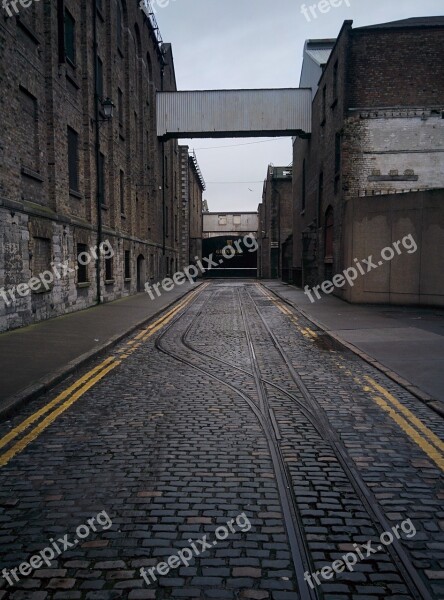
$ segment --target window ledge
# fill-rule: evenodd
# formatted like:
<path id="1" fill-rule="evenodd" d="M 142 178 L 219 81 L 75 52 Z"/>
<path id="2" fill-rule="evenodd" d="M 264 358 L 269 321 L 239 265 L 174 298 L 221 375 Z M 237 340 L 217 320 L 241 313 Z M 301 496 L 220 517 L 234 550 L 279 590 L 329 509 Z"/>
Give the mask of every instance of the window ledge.
<path id="1" fill-rule="evenodd" d="M 78 282 L 76 287 L 82 289 L 87 288 L 91 286 L 91 283 L 89 282 Z"/>
<path id="2" fill-rule="evenodd" d="M 81 200 L 83 199 L 83 195 L 79 192 L 70 188 L 69 191 L 69 195 Z"/>
<path id="3" fill-rule="evenodd" d="M 80 88 L 80 86 L 77 81 L 73 74 L 72 74 L 67 71 L 66 74 L 66 78 L 78 91 Z"/>
<path id="4" fill-rule="evenodd" d="M 33 295 L 40 295 L 44 294 L 49 293 L 53 290 L 54 286 L 54 285 L 52 282 L 47 288 L 42 284 L 39 289 L 31 290 Z"/>
<path id="5" fill-rule="evenodd" d="M 125 283 L 130 283 L 132 280 L 131 276 L 130 278 L 126 278 L 124 279 Z"/>
<path id="6" fill-rule="evenodd" d="M 21 173 L 22 175 L 35 180 L 41 183 L 45 180 L 44 179 L 40 174 L 33 170 L 23 166 L 21 168 Z"/>
<path id="7" fill-rule="evenodd" d="M 37 35 L 25 21 L 18 15 L 17 18 L 17 24 L 28 36 L 36 45 L 41 45 L 41 41 Z"/>
<path id="8" fill-rule="evenodd" d="M 108 279 L 110 280 L 105 280 L 105 285 L 113 285 L 115 283 L 115 279 Z"/>

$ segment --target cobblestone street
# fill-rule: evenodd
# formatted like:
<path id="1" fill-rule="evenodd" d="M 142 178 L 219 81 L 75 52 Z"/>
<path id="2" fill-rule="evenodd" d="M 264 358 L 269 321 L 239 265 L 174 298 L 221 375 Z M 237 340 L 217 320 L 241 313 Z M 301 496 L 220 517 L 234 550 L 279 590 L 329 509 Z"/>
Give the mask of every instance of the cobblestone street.
<path id="1" fill-rule="evenodd" d="M 203 284 L 157 319 L 51 392 L 19 410 L 12 420 L 0 424 L 0 536 L 1 558 L 0 598 L 17 600 L 213 598 L 271 600 L 355 600 L 444 598 L 444 521 L 442 475 L 444 464 L 444 423 L 442 417 L 349 350 L 344 349 L 257 281 L 219 281 Z M 31 559 L 49 548 L 47 563 Z"/>

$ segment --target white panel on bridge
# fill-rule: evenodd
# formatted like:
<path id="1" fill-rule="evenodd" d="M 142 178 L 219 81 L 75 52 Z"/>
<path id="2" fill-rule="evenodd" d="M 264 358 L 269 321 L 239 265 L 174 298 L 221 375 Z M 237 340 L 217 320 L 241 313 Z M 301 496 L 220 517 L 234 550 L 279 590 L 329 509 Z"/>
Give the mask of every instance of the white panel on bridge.
<path id="1" fill-rule="evenodd" d="M 312 90 L 308 89 L 263 89 L 261 90 L 224 90 L 202 91 L 157 92 L 157 133 L 160 138 L 189 138 L 275 136 L 293 136 L 311 133 Z"/>

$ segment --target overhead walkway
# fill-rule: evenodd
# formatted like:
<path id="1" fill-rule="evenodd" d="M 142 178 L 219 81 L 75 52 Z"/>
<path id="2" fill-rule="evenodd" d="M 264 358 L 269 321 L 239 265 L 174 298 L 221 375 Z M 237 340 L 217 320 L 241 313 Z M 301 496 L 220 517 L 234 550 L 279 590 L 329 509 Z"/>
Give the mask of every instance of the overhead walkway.
<path id="1" fill-rule="evenodd" d="M 163 139 L 196 137 L 203 138 L 275 136 L 307 136 L 311 131 L 312 89 L 289 89 L 231 90 L 157 92 L 157 135 Z"/>

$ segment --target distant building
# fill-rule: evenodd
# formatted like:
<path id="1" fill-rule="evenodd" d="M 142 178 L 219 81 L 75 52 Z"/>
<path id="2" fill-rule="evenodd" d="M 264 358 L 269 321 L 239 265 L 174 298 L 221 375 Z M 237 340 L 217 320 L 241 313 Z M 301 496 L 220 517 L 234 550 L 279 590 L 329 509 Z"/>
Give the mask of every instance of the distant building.
<path id="1" fill-rule="evenodd" d="M 203 214 L 203 256 L 207 258 L 211 257 L 218 263 L 218 267 L 213 267 L 206 273 L 206 277 L 257 277 L 257 244 L 256 239 L 258 227 L 258 214 L 254 212 L 222 212 L 218 213 L 209 212 Z M 241 242 L 246 238 L 247 245 Z M 223 251 L 229 247 L 234 250 Z"/>
<path id="2" fill-rule="evenodd" d="M 269 165 L 267 173 L 267 177 L 264 183 L 262 201 L 258 209 L 259 218 L 258 229 L 258 241 L 259 245 L 258 256 L 258 276 L 262 278 L 288 278 L 292 263 L 292 239 L 293 217 L 292 174 L 292 167 L 276 167 Z"/>
<path id="3" fill-rule="evenodd" d="M 293 253 L 293 281 L 301 286 L 319 284 L 370 256 L 382 264 L 357 278 L 353 287 L 345 285 L 334 292 L 350 302 L 363 302 L 444 305 L 444 76 L 442 62 L 444 39 L 444 17 L 413 19 L 354 29 L 350 21 L 346 21 L 333 48 L 331 42 L 308 41 L 305 47 L 301 81 L 313 87 L 312 135 L 294 142 L 293 173 L 294 202 Z M 413 237 L 418 247 L 417 252 L 396 252 L 392 260 L 381 260 L 381 251 L 409 235 Z"/>
<path id="4" fill-rule="evenodd" d="M 205 190 L 205 182 L 198 164 L 196 156 L 194 153 L 190 155 L 188 146 L 179 146 L 181 170 L 181 215 L 180 264 L 181 268 L 185 267 L 195 262 L 202 257 L 202 214 L 204 211 L 204 202 L 202 198 L 203 191 Z"/>

